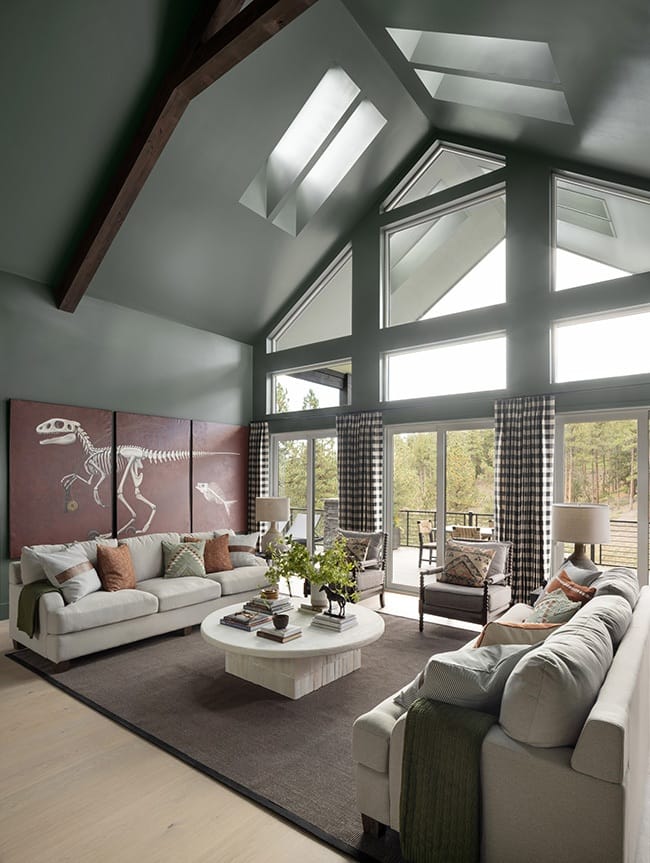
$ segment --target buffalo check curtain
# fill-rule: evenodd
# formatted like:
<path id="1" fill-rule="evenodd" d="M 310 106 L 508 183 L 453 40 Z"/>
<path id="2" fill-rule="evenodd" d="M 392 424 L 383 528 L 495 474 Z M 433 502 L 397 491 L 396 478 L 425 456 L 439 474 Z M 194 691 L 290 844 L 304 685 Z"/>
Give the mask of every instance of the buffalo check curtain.
<path id="1" fill-rule="evenodd" d="M 512 542 L 513 598 L 515 602 L 527 602 L 530 591 L 536 589 L 546 577 L 550 560 L 550 522 L 553 487 L 553 473 L 555 401 L 553 396 L 531 396 L 502 400 L 495 402 L 495 522 L 497 539 Z"/>
<path id="2" fill-rule="evenodd" d="M 267 422 L 252 422 L 249 427 L 248 476 L 248 531 L 252 532 L 258 529 L 256 519 L 256 498 L 262 496 L 268 496 L 269 492 L 269 427 Z"/>
<path id="3" fill-rule="evenodd" d="M 339 526 L 345 530 L 372 531 L 380 530 L 382 525 L 383 443 L 383 425 L 381 412 L 362 412 L 338 416 L 336 421 L 338 457 L 339 511 Z"/>

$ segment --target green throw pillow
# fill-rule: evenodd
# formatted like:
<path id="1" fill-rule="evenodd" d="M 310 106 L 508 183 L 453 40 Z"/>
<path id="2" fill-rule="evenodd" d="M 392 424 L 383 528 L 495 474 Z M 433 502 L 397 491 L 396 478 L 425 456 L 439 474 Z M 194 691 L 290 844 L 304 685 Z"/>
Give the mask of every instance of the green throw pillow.
<path id="1" fill-rule="evenodd" d="M 167 541 L 162 542 L 164 561 L 164 577 L 171 578 L 190 576 L 197 576 L 206 577 L 206 572 L 204 562 L 204 556 L 205 540 L 182 543 L 174 543 Z"/>
<path id="2" fill-rule="evenodd" d="M 581 602 L 572 602 L 560 588 L 549 593 L 536 603 L 533 613 L 527 619 L 526 623 L 563 623 L 569 620 L 582 606 Z"/>

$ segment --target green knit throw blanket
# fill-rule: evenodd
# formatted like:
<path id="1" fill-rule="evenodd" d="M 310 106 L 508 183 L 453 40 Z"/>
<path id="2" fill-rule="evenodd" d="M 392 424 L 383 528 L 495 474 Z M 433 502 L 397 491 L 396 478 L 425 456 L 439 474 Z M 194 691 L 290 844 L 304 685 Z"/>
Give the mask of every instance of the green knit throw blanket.
<path id="1" fill-rule="evenodd" d="M 48 582 L 42 580 L 24 585 L 19 596 L 17 616 L 17 627 L 31 637 L 38 631 L 38 615 L 39 601 L 41 596 L 46 593 L 55 591 L 61 593 L 60 590 Z"/>
<path id="2" fill-rule="evenodd" d="M 400 838 L 403 856 L 408 863 L 478 863 L 480 855 L 481 821 L 480 757 L 482 742 L 489 729 L 498 720 L 493 715 L 421 697 L 409 709 L 406 721 L 400 811 Z"/>

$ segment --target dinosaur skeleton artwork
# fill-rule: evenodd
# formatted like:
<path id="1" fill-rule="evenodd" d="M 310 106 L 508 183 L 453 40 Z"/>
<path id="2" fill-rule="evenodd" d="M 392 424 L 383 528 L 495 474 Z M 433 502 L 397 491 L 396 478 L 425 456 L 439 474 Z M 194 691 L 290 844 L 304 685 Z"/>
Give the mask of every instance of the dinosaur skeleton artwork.
<path id="1" fill-rule="evenodd" d="M 214 456 L 238 456 L 240 453 L 227 451 L 215 452 L 180 450 L 158 450 L 131 444 L 119 444 L 115 446 L 96 447 L 79 422 L 65 418 L 53 417 L 35 426 L 36 434 L 46 436 L 38 442 L 42 445 L 66 445 L 80 443 L 85 456 L 83 467 L 85 474 L 75 472 L 64 475 L 60 481 L 64 488 L 66 511 L 73 512 L 79 507 L 72 495 L 72 486 L 78 481 L 92 488 L 93 499 L 98 506 L 105 507 L 100 494 L 100 489 L 112 472 L 114 462 L 117 476 L 116 498 L 127 508 L 130 519 L 117 531 L 118 535 L 128 530 L 137 533 L 146 533 L 154 520 L 157 508 L 156 504 L 144 496 L 141 489 L 144 479 L 145 465 L 156 465 L 187 460 L 191 458 Z M 226 501 L 223 492 L 214 483 L 198 483 L 197 488 L 207 500 L 223 503 L 227 510 L 237 501 Z M 144 525 L 138 529 L 133 528 L 137 518 L 137 512 L 127 498 L 125 490 L 130 487 L 134 499 L 149 508 L 149 515 Z"/>

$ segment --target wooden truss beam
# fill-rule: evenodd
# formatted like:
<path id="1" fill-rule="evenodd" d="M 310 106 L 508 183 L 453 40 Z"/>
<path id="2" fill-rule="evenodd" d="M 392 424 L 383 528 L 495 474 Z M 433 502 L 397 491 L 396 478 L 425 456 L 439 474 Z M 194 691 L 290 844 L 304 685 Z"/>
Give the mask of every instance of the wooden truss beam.
<path id="1" fill-rule="evenodd" d="M 177 60 L 162 81 L 151 103 L 150 108 L 124 157 L 75 252 L 56 291 L 58 308 L 71 313 L 75 310 L 181 118 L 190 101 L 317 1 L 313 0 L 254 0 L 242 9 L 245 0 L 213 0 L 203 5 L 192 26 Z"/>

